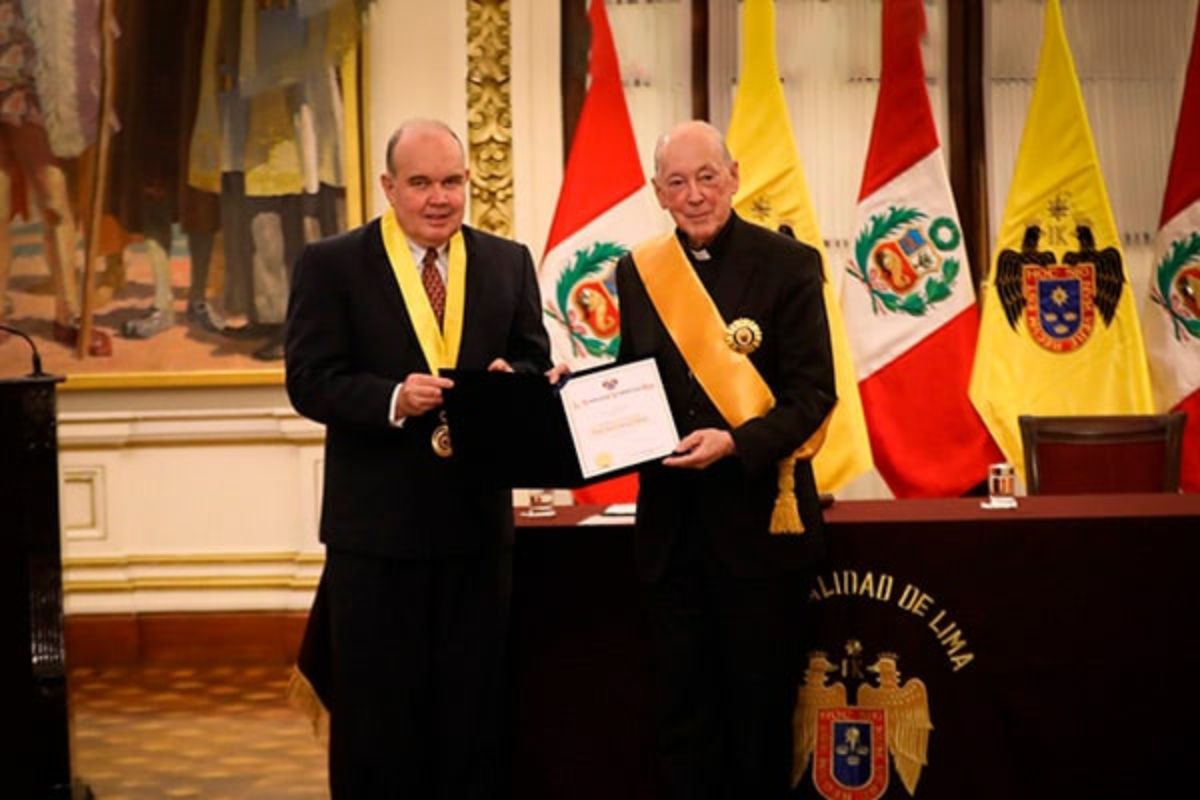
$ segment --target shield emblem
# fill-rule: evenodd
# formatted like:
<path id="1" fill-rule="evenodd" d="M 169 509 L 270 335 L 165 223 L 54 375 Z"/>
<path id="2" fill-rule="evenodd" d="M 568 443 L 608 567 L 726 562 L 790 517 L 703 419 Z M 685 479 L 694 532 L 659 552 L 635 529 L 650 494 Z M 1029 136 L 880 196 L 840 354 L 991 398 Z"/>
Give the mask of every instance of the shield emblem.
<path id="1" fill-rule="evenodd" d="M 918 228 L 909 228 L 899 241 L 899 245 L 910 263 L 921 274 L 932 271 L 940 267 L 941 260 L 936 251 L 923 232 Z"/>
<path id="2" fill-rule="evenodd" d="M 1074 265 L 1025 266 L 1023 273 L 1023 291 L 1026 302 L 1025 315 L 1027 326 L 1034 340 L 1042 347 L 1056 353 L 1064 353 L 1076 350 L 1088 339 L 1094 327 L 1095 309 L 1094 303 L 1096 286 L 1094 265 L 1086 262 Z"/>
<path id="3" fill-rule="evenodd" d="M 868 707 L 832 707 L 819 709 L 817 716 L 817 728 L 813 767 L 813 780 L 818 793 L 829 800 L 876 800 L 886 792 L 889 780 L 886 735 L 886 715 L 884 709 Z"/>
<path id="4" fill-rule="evenodd" d="M 602 280 L 589 279 L 578 282 L 573 288 L 571 300 L 579 320 L 586 324 L 597 337 L 609 338 L 619 331 L 619 314 L 618 307 L 613 295 Z"/>
<path id="5" fill-rule="evenodd" d="M 1200 266 L 1191 266 L 1180 270 L 1172 284 L 1174 305 L 1186 310 L 1190 315 L 1191 319 L 1200 319 Z"/>
<path id="6" fill-rule="evenodd" d="M 903 293 L 909 291 L 917 280 L 917 273 L 910 261 L 895 241 L 885 241 L 876 247 L 872 254 L 873 269 L 871 270 L 873 278 L 882 283 L 887 290 Z"/>

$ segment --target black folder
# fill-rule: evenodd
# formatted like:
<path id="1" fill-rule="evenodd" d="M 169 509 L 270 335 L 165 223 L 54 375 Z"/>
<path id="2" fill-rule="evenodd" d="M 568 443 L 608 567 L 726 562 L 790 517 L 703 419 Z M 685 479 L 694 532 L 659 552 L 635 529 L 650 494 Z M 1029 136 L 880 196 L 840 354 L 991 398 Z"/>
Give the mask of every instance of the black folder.
<path id="1" fill-rule="evenodd" d="M 476 481 L 496 486 L 517 487 L 552 487 L 569 488 L 582 485 L 583 481 L 559 393 L 543 375 L 465 370 L 443 370 L 440 374 L 454 381 L 454 388 L 444 391 L 444 405 L 451 434 L 454 461 Z"/>
<path id="2" fill-rule="evenodd" d="M 489 485 L 513 488 L 573 488 L 633 471 L 638 465 L 617 469 L 587 478 L 583 477 L 558 387 L 550 384 L 544 375 L 454 369 L 439 373 L 454 381 L 454 387 L 444 392 L 444 401 L 455 463 L 474 480 Z M 575 376 L 607 368 L 603 366 L 575 374 Z"/>

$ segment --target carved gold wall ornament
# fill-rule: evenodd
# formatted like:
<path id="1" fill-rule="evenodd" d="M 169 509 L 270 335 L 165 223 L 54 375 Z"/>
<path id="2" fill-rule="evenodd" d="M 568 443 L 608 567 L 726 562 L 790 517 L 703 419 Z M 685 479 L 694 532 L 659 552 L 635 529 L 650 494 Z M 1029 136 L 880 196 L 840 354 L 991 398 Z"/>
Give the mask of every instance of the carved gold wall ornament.
<path id="1" fill-rule="evenodd" d="M 510 0 L 467 0 L 468 58 L 467 83 L 468 104 L 467 117 L 469 158 L 471 173 L 471 223 L 480 228 L 499 235 L 511 235 L 513 228 L 513 191 Z"/>

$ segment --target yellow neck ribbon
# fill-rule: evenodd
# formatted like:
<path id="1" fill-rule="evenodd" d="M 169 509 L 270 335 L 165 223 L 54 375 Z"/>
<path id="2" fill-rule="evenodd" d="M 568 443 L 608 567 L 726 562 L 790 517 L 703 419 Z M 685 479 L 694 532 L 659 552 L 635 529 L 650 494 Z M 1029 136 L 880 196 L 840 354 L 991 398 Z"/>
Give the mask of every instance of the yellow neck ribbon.
<path id="1" fill-rule="evenodd" d="M 461 230 L 455 232 L 449 240 L 449 263 L 446 304 L 443 327 L 439 327 L 426 291 L 421 281 L 406 237 L 395 217 L 394 211 L 390 208 L 381 216 L 381 228 L 385 251 L 400 289 L 404 304 L 431 372 L 436 375 L 441 369 L 452 368 L 456 365 L 461 344 L 465 303 L 466 250 Z"/>

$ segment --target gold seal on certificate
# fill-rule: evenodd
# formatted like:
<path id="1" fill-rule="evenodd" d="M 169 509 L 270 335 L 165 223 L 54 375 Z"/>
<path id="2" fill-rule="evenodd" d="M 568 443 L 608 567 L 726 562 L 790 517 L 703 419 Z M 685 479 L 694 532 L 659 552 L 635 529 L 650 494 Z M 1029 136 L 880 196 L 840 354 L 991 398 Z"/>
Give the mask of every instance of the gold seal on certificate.
<path id="1" fill-rule="evenodd" d="M 656 362 L 649 358 L 630 363 L 608 366 L 571 377 L 561 390 L 563 408 L 574 445 L 582 477 L 588 479 L 613 471 L 632 467 L 671 454 L 679 440 Z"/>
<path id="2" fill-rule="evenodd" d="M 763 336 L 761 328 L 756 322 L 748 318 L 739 318 L 728 324 L 725 334 L 726 344 L 734 351 L 744 355 L 748 355 L 758 349 L 762 342 Z"/>
<path id="3" fill-rule="evenodd" d="M 452 454 L 452 450 L 449 427 L 446 421 L 446 417 L 445 412 L 441 412 L 440 417 L 441 423 L 435 427 L 431 437 L 431 446 L 436 455 L 443 458 L 449 458 Z"/>

